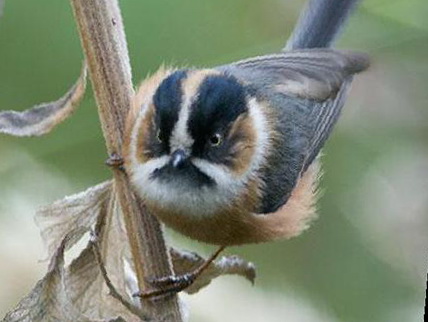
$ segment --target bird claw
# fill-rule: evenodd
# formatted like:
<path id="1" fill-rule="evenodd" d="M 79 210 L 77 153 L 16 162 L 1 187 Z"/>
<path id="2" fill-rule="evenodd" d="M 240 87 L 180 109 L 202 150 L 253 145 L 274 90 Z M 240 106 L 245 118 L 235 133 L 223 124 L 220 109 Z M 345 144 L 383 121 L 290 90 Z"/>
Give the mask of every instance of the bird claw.
<path id="1" fill-rule="evenodd" d="M 170 296 L 180 292 L 184 290 L 193 284 L 198 277 L 205 271 L 224 249 L 226 246 L 222 246 L 214 253 L 200 266 L 191 272 L 181 275 L 177 276 L 173 275 L 157 278 L 149 278 L 145 280 L 153 289 L 145 291 L 141 291 L 133 294 L 134 297 L 138 297 L 146 299 L 158 297 L 163 296 Z"/>
<path id="2" fill-rule="evenodd" d="M 176 276 L 177 275 L 172 275 L 159 278 L 148 279 L 147 282 L 153 286 L 159 288 L 168 288 L 182 286 L 185 288 L 189 286 L 194 282 L 196 278 L 196 274 L 193 272 L 189 273 L 187 273 L 182 275 Z"/>
<path id="3" fill-rule="evenodd" d="M 132 296 L 146 299 L 160 296 L 164 296 L 173 295 L 180 292 L 184 290 L 188 287 L 193 284 L 197 277 L 196 272 L 192 272 L 177 276 L 173 275 L 157 278 L 148 278 L 147 281 L 153 289 L 146 291 L 136 293 Z"/>

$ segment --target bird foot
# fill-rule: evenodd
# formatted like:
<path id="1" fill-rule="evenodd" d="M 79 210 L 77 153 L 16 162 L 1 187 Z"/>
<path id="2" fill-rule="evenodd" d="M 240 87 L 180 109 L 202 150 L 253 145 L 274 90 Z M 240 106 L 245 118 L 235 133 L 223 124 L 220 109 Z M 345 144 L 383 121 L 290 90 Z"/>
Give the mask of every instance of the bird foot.
<path id="1" fill-rule="evenodd" d="M 191 272 L 182 275 L 174 276 L 176 275 L 167 276 L 159 278 L 153 278 L 147 279 L 147 281 L 153 289 L 145 291 L 141 291 L 132 295 L 135 297 L 140 297 L 145 299 L 157 297 L 161 296 L 165 296 L 174 295 L 184 290 L 193 284 L 198 277 L 202 274 L 217 257 L 224 250 L 225 246 L 222 246 L 214 253 L 200 266 Z"/>
<path id="2" fill-rule="evenodd" d="M 173 295 L 182 291 L 193 284 L 199 274 L 199 270 L 195 270 L 195 271 L 181 275 L 177 276 L 173 275 L 159 278 L 148 279 L 147 281 L 150 285 L 152 289 L 146 291 L 138 292 L 133 295 L 135 297 L 140 297 L 146 299 L 160 296 L 164 296 Z"/>

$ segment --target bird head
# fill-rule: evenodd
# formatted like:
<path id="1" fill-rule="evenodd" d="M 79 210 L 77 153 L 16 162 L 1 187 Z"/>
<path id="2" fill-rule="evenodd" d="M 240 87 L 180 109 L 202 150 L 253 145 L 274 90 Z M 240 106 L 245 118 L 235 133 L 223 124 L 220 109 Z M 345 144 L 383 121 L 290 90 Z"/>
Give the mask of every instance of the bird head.
<path id="1" fill-rule="evenodd" d="M 266 142 L 267 125 L 261 106 L 254 97 L 249 94 L 245 86 L 233 77 L 215 70 L 178 70 L 168 73 L 161 81 L 155 82 L 155 88 L 138 105 L 129 135 L 126 159 L 126 169 L 136 190 L 145 200 L 162 208 L 195 215 L 212 214 L 227 206 L 244 193 L 249 180 L 254 177 L 261 162 L 264 146 Z"/>

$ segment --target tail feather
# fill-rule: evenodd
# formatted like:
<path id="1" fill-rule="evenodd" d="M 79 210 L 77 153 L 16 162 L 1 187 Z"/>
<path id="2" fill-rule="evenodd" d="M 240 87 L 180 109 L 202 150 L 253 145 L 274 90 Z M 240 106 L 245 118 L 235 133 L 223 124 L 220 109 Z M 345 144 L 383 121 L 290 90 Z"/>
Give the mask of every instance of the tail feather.
<path id="1" fill-rule="evenodd" d="M 359 0 L 310 0 L 300 16 L 292 35 L 288 41 L 284 50 L 288 50 L 310 48 L 317 48 L 330 47 L 336 39 L 352 10 L 356 5 Z"/>

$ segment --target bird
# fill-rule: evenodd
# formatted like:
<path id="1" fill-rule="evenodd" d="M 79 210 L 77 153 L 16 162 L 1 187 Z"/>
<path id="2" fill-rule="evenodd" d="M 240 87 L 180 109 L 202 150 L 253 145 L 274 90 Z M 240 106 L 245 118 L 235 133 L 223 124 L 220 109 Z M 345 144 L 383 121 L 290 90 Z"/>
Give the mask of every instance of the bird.
<path id="1" fill-rule="evenodd" d="M 298 234 L 312 216 L 319 167 L 313 163 L 336 121 L 344 102 L 353 75 L 365 69 L 367 64 L 365 55 L 328 49 L 309 49 L 258 57 L 211 69 L 162 69 L 144 82 L 139 89 L 132 112 L 127 120 L 124 157 L 126 170 L 137 193 L 145 202 L 148 209 L 170 227 L 193 239 L 216 245 L 235 245 L 273 240 Z"/>
<path id="2" fill-rule="evenodd" d="M 126 123 L 123 147 L 124 168 L 137 195 L 143 200 L 148 211 L 169 227 L 194 240 L 219 246 L 221 251 L 224 247 L 292 238 L 305 230 L 316 216 L 317 186 L 321 171 L 319 154 L 339 118 L 354 76 L 368 68 L 369 60 L 366 54 L 329 48 L 356 1 L 341 1 L 345 5 L 334 6 L 332 0 L 311 0 L 299 21 L 285 49 L 278 53 L 254 57 L 211 68 L 185 68 L 163 67 L 142 82 L 136 93 Z M 198 270 L 192 277 L 186 280 L 192 280 L 202 272 Z M 164 279 L 170 282 L 180 280 L 171 278 Z M 210 259 L 218 255 L 219 250 Z"/>

